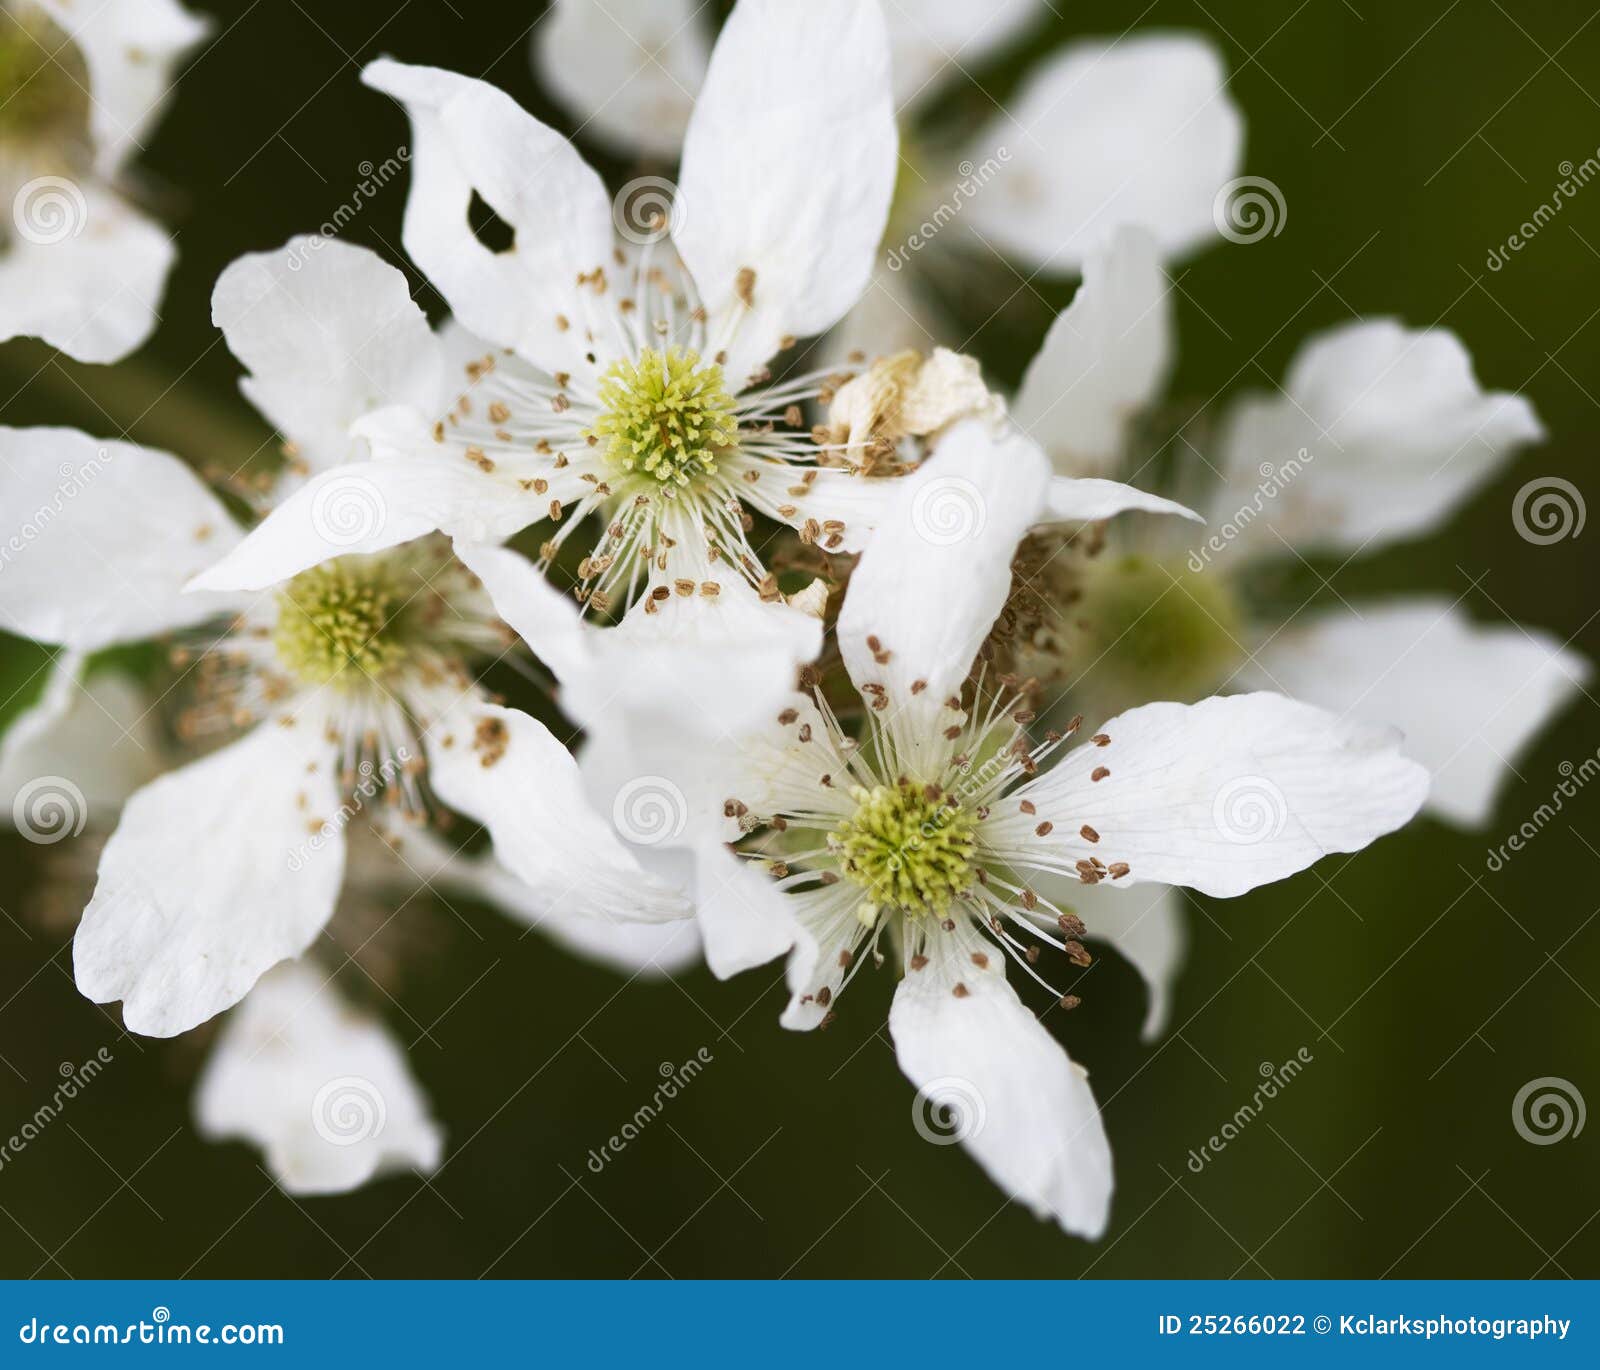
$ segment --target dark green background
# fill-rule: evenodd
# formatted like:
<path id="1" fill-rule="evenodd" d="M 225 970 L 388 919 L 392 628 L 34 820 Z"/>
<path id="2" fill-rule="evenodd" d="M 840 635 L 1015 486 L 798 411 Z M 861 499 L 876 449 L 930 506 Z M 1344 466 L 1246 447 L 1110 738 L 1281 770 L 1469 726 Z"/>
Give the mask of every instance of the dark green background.
<path id="1" fill-rule="evenodd" d="M 779 1030 L 777 972 L 627 987 L 480 908 L 456 918 L 415 904 L 385 937 L 420 939 L 388 1013 L 450 1134 L 450 1161 L 429 1186 L 397 1177 L 345 1198 L 294 1202 L 272 1187 L 245 1146 L 203 1146 L 187 1130 L 188 1098 L 203 1042 L 136 1042 L 73 991 L 65 932 L 0 930 L 0 1131 L 48 1099 L 60 1065 L 111 1047 L 115 1064 L 0 1176 L 0 1271 L 8 1275 L 741 1276 L 1600 1276 L 1600 1122 L 1554 1146 L 1529 1146 L 1511 1127 L 1511 1098 L 1528 1079 L 1559 1075 L 1600 1105 L 1600 786 L 1586 792 L 1502 873 L 1486 872 L 1483 855 L 1551 793 L 1559 765 L 1600 748 L 1600 711 L 1581 697 L 1528 754 L 1481 838 L 1424 821 L 1368 852 L 1192 916 L 1193 950 L 1166 1041 L 1138 1044 L 1143 991 L 1131 970 L 1107 957 L 1076 986 L 1084 1005 L 1054 1029 L 1093 1073 L 1117 1161 L 1111 1232 L 1098 1246 L 1071 1239 L 1009 1204 L 960 1151 L 922 1143 L 883 1028 L 890 984 L 864 975 L 829 1033 L 801 1037 Z M 1561 475 L 1591 494 L 1600 376 L 1600 188 L 1589 188 L 1497 275 L 1484 260 L 1554 190 L 1561 161 L 1581 162 L 1600 146 L 1600 25 L 1591 6 L 1549 3 L 1380 4 L 1378 0 L 1216 3 L 1076 4 L 1029 48 L 976 74 L 1003 98 L 1033 55 L 1071 37 L 1162 25 L 1209 32 L 1223 49 L 1248 126 L 1246 169 L 1280 185 L 1290 210 L 1282 235 L 1251 246 L 1222 245 L 1180 268 L 1182 358 L 1171 393 L 1196 402 L 1277 377 L 1306 333 L 1363 314 L 1452 327 L 1469 345 L 1485 385 L 1527 393 L 1551 432 L 1456 518 L 1446 535 L 1339 571 L 1341 596 L 1420 588 L 1466 599 L 1476 617 L 1540 624 L 1600 656 L 1594 601 L 1600 529 L 1542 548 L 1514 535 L 1511 496 L 1533 476 Z M 122 368 L 75 367 L 23 342 L 0 347 L 5 419 L 120 433 L 228 467 L 267 435 L 233 390 L 237 366 L 208 324 L 211 282 L 232 257 L 316 227 L 407 135 L 397 109 L 357 83 L 359 64 L 383 52 L 486 76 L 562 128 L 568 125 L 535 88 L 526 54 L 537 5 L 435 0 L 371 4 L 242 3 L 211 8 L 224 34 L 187 76 L 143 164 L 182 251 L 156 338 Z M 957 306 L 974 327 L 1015 291 L 974 342 L 998 377 L 1013 383 L 1071 283 L 994 291 L 984 272 Z M 715 1062 L 623 1155 L 594 1177 L 583 1162 L 654 1090 L 659 1066 L 705 1046 Z M 1282 1062 L 1304 1045 L 1315 1057 L 1298 1081 L 1197 1177 L 1184 1160 L 1250 1096 L 1262 1062 Z M 0 842 L 0 903 L 19 920 L 38 894 L 40 851 L 10 836 Z M 404 177 L 367 208 L 345 235 L 397 260 Z M 956 124 L 986 118 L 990 97 L 963 82 L 942 114 Z M 7 695 L 30 676 L 38 657 L 6 643 Z"/>

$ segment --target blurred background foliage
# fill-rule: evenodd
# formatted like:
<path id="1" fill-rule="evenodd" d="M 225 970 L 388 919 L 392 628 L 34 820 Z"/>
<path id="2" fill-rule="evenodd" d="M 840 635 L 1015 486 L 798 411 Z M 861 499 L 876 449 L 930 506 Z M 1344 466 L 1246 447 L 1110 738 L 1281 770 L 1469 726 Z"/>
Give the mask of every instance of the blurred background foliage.
<path id="1" fill-rule="evenodd" d="M 1131 969 L 1108 955 L 1071 987 L 1085 1002 L 1051 1027 L 1092 1073 L 1115 1151 L 1118 1185 L 1110 1234 L 1097 1246 L 1070 1239 L 1007 1202 L 960 1151 L 921 1142 L 883 1027 L 890 983 L 866 976 L 826 1035 L 785 1034 L 776 968 L 719 984 L 704 972 L 630 986 L 483 908 L 415 900 L 381 937 L 403 968 L 388 997 L 358 975 L 344 981 L 399 1033 L 449 1135 L 450 1161 L 430 1184 L 394 1177 L 347 1198 L 294 1201 L 275 1189 L 244 1145 L 205 1146 L 189 1130 L 190 1093 L 207 1037 L 137 1042 L 70 984 L 70 919 L 41 927 L 36 912 L 69 903 L 61 872 L 87 882 L 93 854 L 0 838 L 0 1133 L 20 1124 L 53 1091 L 59 1067 L 109 1047 L 115 1064 L 0 1176 L 0 1250 L 5 1275 L 404 1276 L 1449 1276 L 1600 1275 L 1599 1125 L 1554 1146 L 1529 1146 L 1511 1127 L 1511 1098 L 1529 1078 L 1559 1075 L 1600 1104 L 1600 789 L 1586 791 L 1502 872 L 1484 859 L 1600 741 L 1600 713 L 1582 697 L 1519 763 L 1488 832 L 1462 835 L 1430 822 L 1241 900 L 1191 906 L 1192 951 L 1165 1040 L 1139 1043 L 1144 991 Z M 1459 514 L 1444 535 L 1352 564 L 1298 569 L 1295 590 L 1318 601 L 1421 589 L 1463 599 L 1478 619 L 1539 624 L 1599 657 L 1600 527 L 1547 547 L 1521 541 L 1509 519 L 1513 492 L 1534 476 L 1565 476 L 1591 496 L 1599 385 L 1600 189 L 1586 190 L 1497 274 L 1485 259 L 1600 142 L 1600 26 L 1592 9 L 1552 2 L 1415 5 L 1159 0 L 1144 7 L 1079 2 L 949 91 L 938 118 L 953 127 L 983 123 L 1037 57 L 1071 38 L 1166 26 L 1208 33 L 1223 51 L 1249 132 L 1244 170 L 1277 182 L 1289 206 L 1282 233 L 1252 245 L 1220 245 L 1177 267 L 1181 359 L 1169 390 L 1178 415 L 1280 377 L 1302 337 L 1360 314 L 1451 327 L 1467 342 L 1485 386 L 1527 393 L 1551 432 Z M 560 129 L 572 122 L 536 88 L 527 58 L 535 3 L 198 0 L 221 36 L 188 73 L 142 164 L 148 199 L 177 232 L 181 254 L 154 340 L 117 368 L 80 367 L 26 342 L 0 347 L 5 423 L 61 423 L 170 448 L 200 466 L 232 470 L 273 443 L 235 388 L 237 365 L 208 321 L 211 283 L 231 259 L 316 227 L 409 136 L 397 107 L 357 83 L 360 64 L 382 52 L 485 76 Z M 1013 385 L 1073 283 L 1021 280 L 991 263 L 958 278 L 946 301 L 995 378 Z M 650 1096 L 663 1069 L 706 1048 L 715 1060 L 624 1153 L 594 1175 L 585 1161 Z M 1250 1096 L 1263 1070 L 1306 1049 L 1313 1059 L 1293 1085 L 1198 1175 L 1185 1162 Z M 344 234 L 397 262 L 404 175 L 366 207 Z M 39 687 L 39 651 L 7 640 L 0 655 L 7 717 Z M 586 147 L 614 184 L 637 170 Z"/>

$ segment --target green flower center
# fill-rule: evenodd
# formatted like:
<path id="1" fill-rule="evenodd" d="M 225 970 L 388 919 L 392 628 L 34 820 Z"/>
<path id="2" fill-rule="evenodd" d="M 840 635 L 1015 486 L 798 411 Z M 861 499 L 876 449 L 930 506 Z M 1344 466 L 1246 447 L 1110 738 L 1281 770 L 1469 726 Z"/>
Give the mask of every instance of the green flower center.
<path id="1" fill-rule="evenodd" d="M 1092 693 L 1114 699 L 1118 709 L 1157 699 L 1190 702 L 1215 691 L 1243 657 L 1240 610 L 1224 577 L 1215 571 L 1194 571 L 1183 562 L 1168 563 L 1132 554 L 1093 564 L 1085 579 L 1081 599 L 1067 611 L 1074 627 L 1068 668 Z"/>
<path id="2" fill-rule="evenodd" d="M 952 796 L 936 789 L 924 789 L 903 780 L 893 786 L 856 787 L 850 792 L 858 805 L 853 816 L 839 824 L 830 841 L 844 874 L 868 895 L 859 912 L 863 922 L 871 923 L 884 904 L 907 914 L 945 914 L 953 900 L 971 887 L 977 819 Z"/>
<path id="3" fill-rule="evenodd" d="M 426 601 L 425 586 L 396 559 L 380 555 L 348 555 L 297 574 L 278 595 L 279 613 L 272 640 L 281 663 L 298 681 L 311 687 L 332 684 L 343 689 L 390 678 L 408 663 L 425 632 L 422 612 L 412 606 Z"/>
<path id="4" fill-rule="evenodd" d="M 726 390 L 720 365 L 702 363 L 697 352 L 675 346 L 663 351 L 646 347 L 636 360 L 619 359 L 600 378 L 598 390 L 602 413 L 585 435 L 603 443 L 605 457 L 618 470 L 652 479 L 663 486 L 687 487 L 695 476 L 714 473 L 718 454 L 736 443 L 737 429 L 733 400 Z"/>
<path id="5" fill-rule="evenodd" d="M 86 140 L 89 110 L 89 76 L 78 46 L 40 10 L 27 5 L 15 13 L 0 8 L 0 144 L 44 145 L 63 148 Z"/>

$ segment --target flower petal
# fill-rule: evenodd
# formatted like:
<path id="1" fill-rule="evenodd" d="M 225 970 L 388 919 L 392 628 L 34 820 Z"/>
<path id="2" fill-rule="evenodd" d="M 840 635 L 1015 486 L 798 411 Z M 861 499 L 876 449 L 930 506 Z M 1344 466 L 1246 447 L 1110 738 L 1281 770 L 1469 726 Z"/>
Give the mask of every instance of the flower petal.
<path id="1" fill-rule="evenodd" d="M 1041 1218 L 1052 1217 L 1064 1230 L 1093 1240 L 1105 1230 L 1112 1188 L 1111 1154 L 1100 1115 L 1085 1075 L 1007 985 L 997 957 L 988 969 L 978 970 L 963 953 L 963 938 L 935 932 L 928 939 L 929 964 L 908 972 L 895 993 L 889 1024 L 901 1070 L 919 1089 L 913 1117 L 940 1142 L 958 1138 L 995 1183 Z"/>
<path id="2" fill-rule="evenodd" d="M 909 107 L 922 105 L 942 88 L 944 80 L 956 69 L 969 69 L 1006 43 L 1048 10 L 1047 0 L 942 0 L 936 5 L 890 4 L 886 11 L 893 66 L 893 85 L 896 107 L 904 113 Z"/>
<path id="3" fill-rule="evenodd" d="M 841 371 L 856 369 L 862 361 L 910 350 L 926 353 L 935 347 L 947 329 L 935 303 L 918 288 L 913 270 L 907 270 L 904 259 L 889 258 L 901 264 L 897 267 L 877 263 L 861 296 L 820 347 L 819 364 Z"/>
<path id="4" fill-rule="evenodd" d="M 163 1038 L 183 1032 L 238 1002 L 270 966 L 304 951 L 330 918 L 343 877 L 344 847 L 333 753 L 321 721 L 307 713 L 287 727 L 268 721 L 220 751 L 165 775 L 133 795 L 102 855 L 98 884 L 75 937 L 74 958 L 78 989 L 96 1003 L 122 999 L 124 1022 L 130 1031 Z"/>
<path id="5" fill-rule="evenodd" d="M 1515 625 L 1478 626 L 1447 599 L 1410 599 L 1328 613 L 1278 633 L 1255 654 L 1252 678 L 1311 703 L 1349 715 L 1392 722 L 1404 735 L 1403 752 L 1423 764 L 1434 777 L 1428 807 L 1439 816 L 1461 825 L 1480 826 L 1492 816 L 1495 797 L 1519 756 L 1592 675 L 1589 663 L 1548 633 Z"/>
<path id="6" fill-rule="evenodd" d="M 592 135 L 620 154 L 636 152 L 668 162 L 677 161 L 694 102 L 710 61 L 710 45 L 695 0 L 555 0 L 534 31 L 534 61 L 542 83 L 581 121 L 578 133 Z"/>
<path id="7" fill-rule="evenodd" d="M 1154 34 L 1074 44 L 1035 69 L 1020 91 L 975 142 L 969 158 L 986 164 L 1002 150 L 1009 154 L 964 209 L 964 217 L 988 242 L 1039 270 L 1071 273 L 1123 223 L 1149 228 L 1167 256 L 1182 255 L 1214 234 L 1214 200 L 1222 186 L 1237 174 L 1243 138 L 1241 116 L 1227 93 L 1222 60 L 1209 40 L 1185 34 Z"/>
<path id="8" fill-rule="evenodd" d="M 60 643 L 86 651 L 158 635 L 228 611 L 234 601 L 213 596 L 185 597 L 184 583 L 234 545 L 241 536 L 225 506 L 184 463 L 166 453 L 65 428 L 0 428 L 0 506 L 24 516 L 0 547 L 0 628 L 45 642 Z"/>
<path id="9" fill-rule="evenodd" d="M 1048 453 L 1057 472 L 1066 476 L 1102 475 L 1113 469 L 1122 457 L 1127 420 L 1157 396 L 1170 366 L 1172 350 L 1171 290 L 1154 236 L 1140 227 L 1122 227 L 1106 247 L 1091 254 L 1085 264 L 1083 281 L 1071 304 L 1054 321 L 1041 348 L 1029 366 L 1011 412 L 1014 421 Z"/>
<path id="10" fill-rule="evenodd" d="M 1173 515 L 1203 523 L 1200 515 L 1184 505 L 1119 482 L 1097 478 L 1074 479 L 1058 476 L 1051 479 L 1048 490 L 1046 509 L 1050 521 L 1071 522 L 1104 520 L 1123 512 L 1138 511 Z"/>
<path id="11" fill-rule="evenodd" d="M 708 966 L 717 978 L 726 978 L 782 956 L 806 936 L 796 917 L 795 901 L 778 890 L 767 874 L 717 841 L 705 840 L 696 848 L 694 906 Z"/>
<path id="12" fill-rule="evenodd" d="M 98 185 L 45 176 L 36 181 L 25 205 L 14 205 L 13 214 L 37 217 L 38 232 L 14 232 L 0 256 L 0 342 L 18 336 L 36 336 L 77 360 L 90 363 L 118 362 L 146 341 L 158 321 L 157 309 L 177 253 L 167 232 Z"/>
<path id="13" fill-rule="evenodd" d="M 286 1192 L 297 1195 L 345 1193 L 387 1173 L 436 1170 L 442 1155 L 443 1135 L 394 1035 L 379 1020 L 362 1015 L 345 1002 L 324 972 L 312 964 L 290 963 L 269 971 L 228 1019 L 206 1063 L 195 1097 L 196 1124 L 202 1136 L 214 1141 L 240 1138 L 261 1148 L 272 1175 Z"/>
<path id="14" fill-rule="evenodd" d="M 1048 462 L 1035 444 L 1014 429 L 999 432 L 986 420 L 974 419 L 957 424 L 941 439 L 936 454 L 910 475 L 895 482 L 896 491 L 852 577 L 836 630 L 845 665 L 858 689 L 879 684 L 887 690 L 886 720 L 909 738 L 924 734 L 944 702 L 959 690 L 1011 587 L 1011 563 L 1020 538 L 1041 517 L 1049 481 Z"/>
<path id="15" fill-rule="evenodd" d="M 542 724 L 525 714 L 467 695 L 457 700 L 430 725 L 425 735 L 431 785 L 442 801 L 488 828 L 498 860 L 529 887 L 529 903 L 608 921 L 629 920 L 656 921 L 688 916 L 682 896 L 643 870 L 585 798 L 575 761 Z"/>
<path id="16" fill-rule="evenodd" d="M 568 953 L 633 978 L 648 980 L 670 977 L 699 963 L 702 950 L 694 921 L 691 917 L 659 922 L 594 917 L 570 911 L 527 885 L 490 854 L 469 854 L 421 827 L 396 838 L 397 856 L 414 878 L 446 893 L 482 901 L 545 936 Z M 629 848 L 645 869 L 675 887 L 687 887 L 687 854 L 633 846 Z M 583 781 L 596 810 L 608 813 L 612 800 L 601 801 L 587 773 Z"/>
<path id="17" fill-rule="evenodd" d="M 422 311 L 411 298 L 405 275 L 366 249 L 316 237 L 298 236 L 276 251 L 250 254 L 235 260 L 220 276 L 212 296 L 212 319 L 251 374 L 240 381 L 243 392 L 283 435 L 293 440 L 313 470 L 322 470 L 362 454 L 349 432 L 352 423 L 375 409 L 406 402 L 428 413 L 442 408 L 443 366 L 441 353 Z"/>
<path id="18" fill-rule="evenodd" d="M 69 0 L 39 0 L 53 21 L 75 41 L 87 65 L 91 88 L 90 128 L 96 151 L 96 167 L 101 175 L 110 176 L 142 145 L 174 86 L 174 66 L 212 29 L 209 19 L 191 13 L 172 0 L 114 0 L 97 4 L 74 4 Z"/>
<path id="19" fill-rule="evenodd" d="M 521 492 L 514 479 L 484 472 L 444 450 L 408 452 L 388 448 L 375 441 L 374 459 L 353 462 L 324 471 L 299 487 L 228 554 L 193 579 L 190 590 L 261 590 L 333 557 L 379 551 L 405 543 L 439 529 L 474 540 L 505 538 L 539 517 L 546 501 Z M 424 431 L 420 415 L 407 410 L 413 430 Z"/>
<path id="20" fill-rule="evenodd" d="M 1543 430 L 1529 402 L 1517 394 L 1483 392 L 1473 374 L 1470 357 L 1455 335 L 1444 329 L 1409 330 L 1392 320 L 1364 320 L 1344 325 L 1311 338 L 1292 363 L 1283 393 L 1245 397 L 1232 409 L 1221 442 L 1226 482 L 1213 505 L 1219 519 L 1251 505 L 1258 515 L 1243 533 L 1244 544 L 1258 551 L 1281 552 L 1286 542 L 1302 550 L 1368 550 L 1431 530 L 1500 468 L 1519 446 L 1543 439 Z M 1286 469 L 1281 490 L 1262 508 L 1260 481 Z"/>
<path id="21" fill-rule="evenodd" d="M 1184 895 L 1174 887 L 1146 882 L 1130 886 L 1103 882 L 1092 886 L 1059 878 L 1040 881 L 1036 892 L 1083 917 L 1093 938 L 1109 943 L 1143 977 L 1148 991 L 1147 1010 L 1140 1034 L 1146 1043 L 1159 1039 L 1166 1029 L 1174 983 L 1183 964 L 1188 941 Z"/>
<path id="22" fill-rule="evenodd" d="M 1012 813 L 988 825 L 986 836 L 1009 861 L 1070 873 L 1079 861 L 1101 860 L 1110 872 L 1126 862 L 1126 878 L 1186 886 L 1228 898 L 1295 873 L 1329 853 L 1357 851 L 1409 821 L 1427 797 L 1428 773 L 1403 756 L 1395 729 L 1354 723 L 1276 694 L 1258 693 L 1208 699 L 1192 706 L 1158 702 L 1133 709 L 1102 725 L 1106 742 L 1080 745 L 1012 795 L 1018 802 L 1031 801 L 1037 813 Z"/>
<path id="23" fill-rule="evenodd" d="M 562 329 L 557 320 L 587 318 L 585 290 L 577 278 L 609 265 L 614 243 L 611 201 L 602 181 L 565 139 L 520 108 L 510 97 L 487 83 L 442 70 L 381 59 L 364 68 L 363 82 L 403 102 L 413 122 L 412 178 L 403 234 L 405 247 L 466 327 L 549 371 L 582 372 L 583 353 L 593 347 L 582 328 Z M 497 253 L 477 239 L 468 217 L 474 190 L 515 233 L 514 248 Z"/>
<path id="24" fill-rule="evenodd" d="M 896 172 L 898 146 L 890 90 L 888 39 L 875 0 L 741 0 L 724 25 L 686 137 L 673 236 L 710 316 L 710 335 L 729 354 L 724 371 L 738 388 L 777 351 L 785 335 L 803 337 L 824 332 L 856 302 L 867 283 L 886 223 Z"/>
<path id="25" fill-rule="evenodd" d="M 82 796 L 82 811 L 73 796 L 66 816 L 70 831 L 79 821 L 107 827 L 111 816 L 131 793 L 156 775 L 160 760 L 159 744 L 151 713 L 133 682 L 119 672 L 105 669 L 84 680 L 85 657 L 75 652 L 62 652 L 52 664 L 42 697 L 34 704 L 16 715 L 0 739 L 0 822 L 16 819 L 29 801 L 23 794 L 32 794 L 39 803 L 48 793 Z M 52 783 L 65 780 L 70 788 L 60 790 Z"/>
<path id="26" fill-rule="evenodd" d="M 729 577 L 716 599 L 672 594 L 650 615 L 634 607 L 615 628 L 587 624 L 570 596 L 560 592 L 526 557 L 504 548 L 460 543 L 456 555 L 482 581 L 499 614 L 549 666 L 562 684 L 561 702 L 573 718 L 591 730 L 627 729 L 647 752 L 652 733 L 670 738 L 718 739 L 736 737 L 776 712 L 792 691 L 797 669 L 815 659 L 822 646 L 822 624 L 816 617 L 783 604 L 763 604 L 744 581 Z"/>

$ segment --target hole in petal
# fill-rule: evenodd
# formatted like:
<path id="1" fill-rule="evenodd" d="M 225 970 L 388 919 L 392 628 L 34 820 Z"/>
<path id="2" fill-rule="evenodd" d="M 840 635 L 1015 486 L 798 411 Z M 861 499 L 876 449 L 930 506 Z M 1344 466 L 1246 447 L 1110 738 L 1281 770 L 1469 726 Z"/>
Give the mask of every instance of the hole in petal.
<path id="1" fill-rule="evenodd" d="M 468 216 L 469 225 L 478 241 L 492 252 L 498 254 L 510 251 L 514 246 L 515 230 L 495 212 L 491 206 L 474 190 L 469 206 Z"/>

